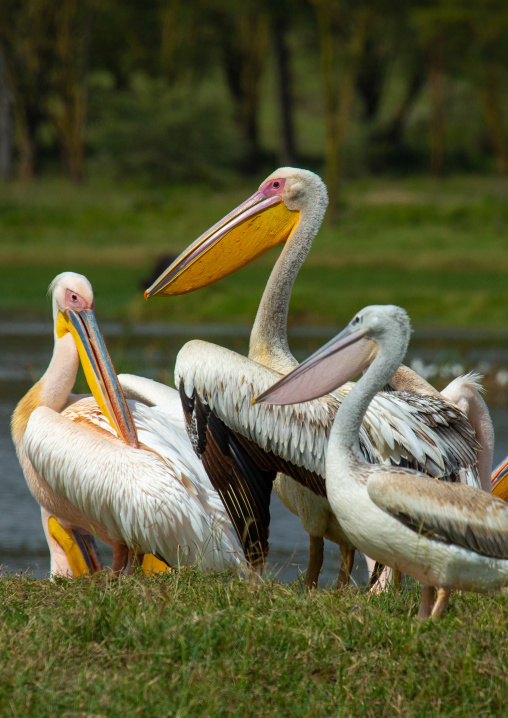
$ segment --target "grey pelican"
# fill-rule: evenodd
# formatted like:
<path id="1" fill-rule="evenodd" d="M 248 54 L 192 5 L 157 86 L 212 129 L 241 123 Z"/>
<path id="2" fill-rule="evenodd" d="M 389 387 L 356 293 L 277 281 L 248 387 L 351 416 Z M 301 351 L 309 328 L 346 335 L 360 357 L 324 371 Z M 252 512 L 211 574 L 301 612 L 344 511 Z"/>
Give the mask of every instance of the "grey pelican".
<path id="1" fill-rule="evenodd" d="M 243 565 L 241 549 L 220 499 L 193 451 L 182 424 L 181 406 L 175 421 L 171 416 L 171 406 L 150 407 L 138 401 L 126 402 L 95 319 L 93 288 L 83 275 L 67 272 L 57 276 L 51 285 L 55 331 L 54 353 L 45 374 L 18 404 L 12 419 L 12 433 L 18 456 L 31 492 L 42 508 L 42 517 L 52 556 L 52 572 L 66 575 L 81 573 L 79 554 L 72 542 L 77 537 L 68 533 L 79 526 L 79 535 L 96 536 L 114 547 L 114 571 L 124 568 L 128 549 L 144 554 L 154 553 L 170 565 L 198 565 L 204 570 L 218 570 Z M 71 393 L 80 360 L 93 396 L 76 401 Z M 145 389 L 151 382 L 141 380 Z"/>
<path id="2" fill-rule="evenodd" d="M 379 562 L 411 575 L 424 585 L 418 616 L 440 618 L 447 606 L 452 589 L 488 592 L 508 584 L 508 506 L 503 500 L 470 486 L 436 481 L 425 475 L 405 468 L 373 465 L 366 462 L 360 447 L 359 438 L 363 418 L 372 400 L 391 378 L 405 355 L 410 335 L 409 317 L 400 307 L 388 306 L 369 306 L 360 311 L 343 331 L 288 375 L 260 395 L 254 402 L 283 405 L 289 402 L 304 402 L 326 394 L 358 374 L 365 366 L 365 357 L 371 357 L 374 346 L 375 357 L 366 372 L 342 401 L 330 432 L 326 460 L 326 484 L 328 500 L 343 529 L 357 547 Z M 439 594 L 434 604 L 435 587 Z"/>

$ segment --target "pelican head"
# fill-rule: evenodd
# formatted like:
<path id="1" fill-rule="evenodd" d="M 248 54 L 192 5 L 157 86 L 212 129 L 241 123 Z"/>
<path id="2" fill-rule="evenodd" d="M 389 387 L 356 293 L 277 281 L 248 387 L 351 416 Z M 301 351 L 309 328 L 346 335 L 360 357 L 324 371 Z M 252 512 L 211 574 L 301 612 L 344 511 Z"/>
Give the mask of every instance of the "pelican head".
<path id="1" fill-rule="evenodd" d="M 176 295 L 191 292 L 218 281 L 248 264 L 278 244 L 287 242 L 304 218 L 314 236 L 321 223 L 328 201 L 325 185 L 317 175 L 307 170 L 285 167 L 275 171 L 262 182 L 257 192 L 218 222 L 190 245 L 162 274 L 145 292 L 145 297 Z"/>
<path id="2" fill-rule="evenodd" d="M 92 286 L 88 279 L 83 275 L 72 272 L 63 272 L 55 277 L 48 288 L 48 293 L 52 295 L 53 309 L 53 317 L 56 327 L 59 313 L 63 314 L 68 310 L 94 310 L 94 296 Z"/>
<path id="3" fill-rule="evenodd" d="M 371 305 L 358 312 L 344 330 L 319 349 L 304 362 L 260 395 L 252 400 L 253 404 L 263 403 L 284 405 L 308 401 L 329 393 L 353 378 L 370 366 L 381 347 L 391 356 L 394 366 L 393 373 L 398 367 L 406 351 L 410 335 L 410 323 L 406 311 L 394 305 Z"/>
<path id="4" fill-rule="evenodd" d="M 138 443 L 135 428 L 106 345 L 97 323 L 94 311 L 94 297 L 92 287 L 87 278 L 82 275 L 70 272 L 64 272 L 55 277 L 48 290 L 52 294 L 55 335 L 57 340 L 70 333 L 75 342 L 87 382 L 101 410 L 118 434 L 131 446 L 137 447 Z"/>

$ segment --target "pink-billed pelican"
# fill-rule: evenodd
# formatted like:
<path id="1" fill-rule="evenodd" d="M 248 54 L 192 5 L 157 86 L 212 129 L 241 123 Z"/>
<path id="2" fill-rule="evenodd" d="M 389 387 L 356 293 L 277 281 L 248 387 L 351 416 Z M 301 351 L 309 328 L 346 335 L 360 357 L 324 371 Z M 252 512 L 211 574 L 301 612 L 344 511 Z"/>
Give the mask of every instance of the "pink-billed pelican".
<path id="1" fill-rule="evenodd" d="M 195 393 L 209 412 L 219 411 L 224 426 L 233 428 L 238 435 L 265 448 L 272 445 L 266 436 L 276 434 L 277 466 L 288 459 L 291 478 L 279 472 L 273 488 L 287 508 L 298 515 L 310 538 L 310 556 L 306 579 L 308 585 L 316 585 L 322 562 L 324 537 L 342 545 L 347 564 L 352 562 L 351 546 L 329 506 L 324 486 L 324 464 L 316 459 L 316 451 L 323 451 L 336 408 L 351 385 L 345 387 L 324 402 L 319 418 L 305 415 L 305 409 L 294 419 L 310 426 L 302 430 L 302 437 L 308 430 L 315 438 L 304 448 L 303 438 L 292 439 L 291 428 L 283 427 L 277 414 L 268 414 L 263 425 L 244 402 L 244 397 L 262 382 L 276 381 L 276 372 L 286 373 L 298 365 L 288 347 L 286 326 L 290 296 L 295 279 L 322 221 L 328 200 L 325 186 L 318 176 L 306 170 L 282 167 L 267 178 L 255 194 L 190 245 L 145 293 L 147 297 L 186 293 L 208 285 L 237 270 L 279 243 L 285 244 L 271 274 L 260 304 L 251 335 L 249 356 L 250 362 L 227 350 L 208 344 L 190 342 L 180 353 L 178 363 L 188 399 Z M 464 438 L 472 433 L 464 417 L 443 401 L 432 387 L 408 368 L 402 366 L 391 380 L 392 387 L 404 392 L 379 395 L 365 418 L 362 445 L 370 460 L 396 463 L 416 461 L 418 466 L 440 476 L 458 476 L 462 466 L 466 481 L 475 482 L 476 452 Z M 227 387 L 230 404 L 218 398 L 222 387 Z M 267 458 L 256 458 L 267 471 Z M 302 472 L 312 473 L 315 478 L 303 478 Z M 262 374 L 260 365 L 273 371 Z M 286 441 L 294 441 L 294 447 L 285 446 Z"/>
<path id="2" fill-rule="evenodd" d="M 343 331 L 288 375 L 252 401 L 274 405 L 308 401 L 327 394 L 362 371 L 367 361 L 371 365 L 342 401 L 330 432 L 326 461 L 326 483 L 328 500 L 343 529 L 358 548 L 379 562 L 411 575 L 424 585 L 419 616 L 439 618 L 447 607 L 452 589 L 488 592 L 508 584 L 508 506 L 501 499 L 469 486 L 436 481 L 425 475 L 405 468 L 371 465 L 365 461 L 358 439 L 363 418 L 372 400 L 391 378 L 405 355 L 410 335 L 410 320 L 404 310 L 391 305 L 367 307 L 360 311 Z M 438 587 L 438 598 L 434 605 L 434 588 Z"/>
<path id="3" fill-rule="evenodd" d="M 68 533 L 79 526 L 78 535 L 96 536 L 114 547 L 114 571 L 125 567 L 127 549 L 143 554 L 155 554 L 171 565 L 198 565 L 204 570 L 218 570 L 241 565 L 241 549 L 219 497 L 194 453 L 180 420 L 172 423 L 169 409 L 163 406 L 152 408 L 138 401 L 126 402 L 94 315 L 94 299 L 91 285 L 83 275 L 67 272 L 57 276 L 51 285 L 55 331 L 54 352 L 47 370 L 41 379 L 18 404 L 12 419 L 12 433 L 18 456 L 31 492 L 41 506 L 44 527 L 52 555 L 52 572 L 67 575 L 81 573 L 79 551 L 73 543 L 77 536 Z M 80 359 L 93 397 L 75 401 L 71 393 Z"/>

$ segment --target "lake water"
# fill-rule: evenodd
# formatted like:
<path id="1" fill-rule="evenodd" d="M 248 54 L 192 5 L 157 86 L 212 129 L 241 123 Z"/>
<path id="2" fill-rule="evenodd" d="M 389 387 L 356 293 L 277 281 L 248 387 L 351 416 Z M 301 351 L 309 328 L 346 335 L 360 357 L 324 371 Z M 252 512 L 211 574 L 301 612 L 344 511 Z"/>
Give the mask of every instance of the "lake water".
<path id="1" fill-rule="evenodd" d="M 49 361 L 52 350 L 52 327 L 50 323 L 0 323 L 0 563 L 4 573 L 26 571 L 38 578 L 46 577 L 49 570 L 49 555 L 40 519 L 40 509 L 29 492 L 15 454 L 9 431 L 10 417 L 18 401 L 43 372 Z M 508 337 L 495 333 L 479 335 L 457 332 L 441 333 L 416 333 L 407 361 L 434 382 L 446 382 L 456 375 L 472 369 L 480 370 L 485 376 L 485 383 L 489 390 L 486 399 L 491 411 L 496 433 L 495 465 L 508 454 Z M 156 325 L 125 327 L 115 324 L 103 324 L 102 328 L 118 371 L 137 373 L 172 384 L 172 371 L 177 351 L 189 339 L 198 337 L 226 346 L 242 353 L 247 353 L 248 329 L 240 327 L 194 327 L 191 334 L 183 327 Z M 269 573 L 278 580 L 293 581 L 306 567 L 308 556 L 308 539 L 297 518 L 288 512 L 273 494 L 271 508 L 272 517 L 270 539 Z M 332 328 L 290 332 L 290 343 L 297 358 L 301 360 L 335 333 Z M 336 580 L 341 554 L 334 544 L 326 542 L 324 569 L 320 584 L 324 586 Z M 78 378 L 78 391 L 86 391 L 83 379 Z M 357 577 L 365 575 L 360 562 Z"/>

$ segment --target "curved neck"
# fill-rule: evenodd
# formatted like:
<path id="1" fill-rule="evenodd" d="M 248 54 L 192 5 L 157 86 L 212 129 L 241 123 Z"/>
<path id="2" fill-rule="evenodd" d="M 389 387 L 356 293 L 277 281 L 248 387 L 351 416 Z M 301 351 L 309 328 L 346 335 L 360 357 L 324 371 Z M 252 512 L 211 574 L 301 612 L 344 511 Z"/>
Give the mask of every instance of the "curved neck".
<path id="1" fill-rule="evenodd" d="M 41 397 L 43 405 L 50 407 L 57 411 L 61 411 L 64 407 L 75 382 L 79 365 L 79 355 L 73 338 L 69 332 L 62 337 L 55 340 L 54 350 L 49 366 L 41 379 L 42 389 Z"/>
<path id="2" fill-rule="evenodd" d="M 287 321 L 290 298 L 294 282 L 310 248 L 312 237 L 306 247 L 293 241 L 295 232 L 285 246 L 272 271 L 262 296 L 250 337 L 249 350 L 249 358 L 279 371 L 288 371 L 296 366 L 297 362 L 292 355 L 288 345 L 287 336 Z"/>
<path id="3" fill-rule="evenodd" d="M 278 371 L 286 373 L 294 368 L 298 363 L 289 349 L 287 338 L 287 323 L 289 304 L 293 285 L 300 269 L 307 256 L 324 214 L 326 203 L 316 202 L 311 212 L 302 210 L 299 223 L 287 241 L 271 273 L 260 303 L 250 337 L 249 358 Z"/>
<path id="4" fill-rule="evenodd" d="M 389 341 L 379 341 L 379 350 L 374 361 L 365 373 L 344 398 L 339 408 L 331 430 L 329 444 L 339 448 L 343 452 L 352 453 L 363 459 L 359 444 L 359 434 L 362 422 L 370 403 L 374 397 L 385 385 L 393 375 L 403 359 L 408 342 L 399 336 L 392 336 Z"/>
<path id="5" fill-rule="evenodd" d="M 55 340 L 54 351 L 49 365 L 46 371 L 39 381 L 34 385 L 18 404 L 12 418 L 11 427 L 14 440 L 17 447 L 22 440 L 31 413 L 40 406 L 46 406 L 58 412 L 62 411 L 66 404 L 69 395 L 74 385 L 79 365 L 79 357 L 75 343 L 71 335 L 67 333 L 61 338 Z"/>

